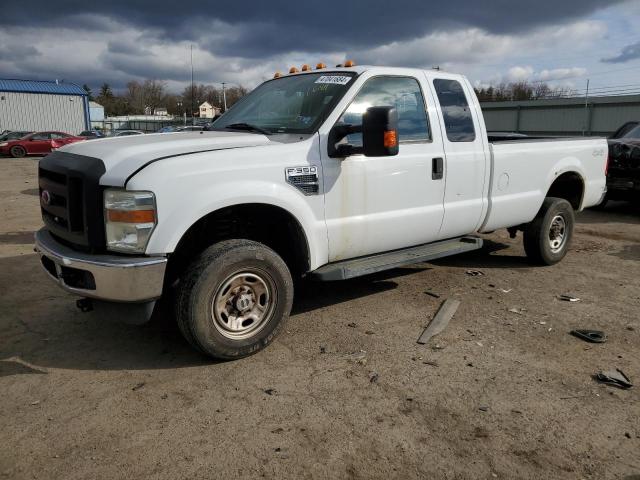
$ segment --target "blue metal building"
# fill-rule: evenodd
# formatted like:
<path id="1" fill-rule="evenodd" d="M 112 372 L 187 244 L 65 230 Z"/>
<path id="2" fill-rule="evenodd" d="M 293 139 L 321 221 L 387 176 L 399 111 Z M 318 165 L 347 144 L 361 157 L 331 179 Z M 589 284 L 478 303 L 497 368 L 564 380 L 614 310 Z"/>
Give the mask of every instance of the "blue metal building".
<path id="1" fill-rule="evenodd" d="M 21 130 L 38 131 L 53 130 L 76 134 L 90 128 L 89 103 L 87 92 L 81 86 L 71 83 L 52 81 L 42 81 L 7 79 L 0 79 L 0 132 L 6 130 Z"/>

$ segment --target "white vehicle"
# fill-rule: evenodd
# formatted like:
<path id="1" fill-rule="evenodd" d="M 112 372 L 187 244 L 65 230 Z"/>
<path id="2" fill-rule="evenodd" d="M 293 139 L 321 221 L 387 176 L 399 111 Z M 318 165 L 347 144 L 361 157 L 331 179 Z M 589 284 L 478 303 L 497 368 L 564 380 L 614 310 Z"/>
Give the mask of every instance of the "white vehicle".
<path id="1" fill-rule="evenodd" d="M 574 225 L 574 212 L 599 203 L 605 193 L 606 139 L 526 139 L 490 143 L 476 96 L 466 77 L 438 71 L 364 66 L 329 69 L 319 65 L 317 70 L 307 68 L 264 82 L 215 122 L 212 131 L 167 135 L 157 134 L 71 144 L 42 159 L 38 170 L 44 228 L 35 235 L 44 268 L 65 290 L 86 298 L 79 301 L 81 309 L 107 309 L 114 315 L 148 319 L 158 299 L 172 303 L 182 333 L 196 349 L 218 358 L 241 358 L 267 346 L 281 330 L 292 306 L 294 279 L 305 276 L 323 280 L 338 280 L 481 248 L 480 233 L 507 227 L 513 235 L 523 230 L 525 251 L 533 263 L 548 265 L 561 261 L 568 249 Z"/>

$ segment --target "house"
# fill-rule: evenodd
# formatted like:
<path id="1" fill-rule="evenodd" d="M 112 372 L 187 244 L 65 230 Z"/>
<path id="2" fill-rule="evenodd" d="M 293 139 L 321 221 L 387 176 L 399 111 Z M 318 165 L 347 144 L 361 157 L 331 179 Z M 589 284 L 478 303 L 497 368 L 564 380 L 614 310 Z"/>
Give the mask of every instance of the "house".
<path id="1" fill-rule="evenodd" d="M 213 106 L 208 102 L 206 101 L 199 106 L 199 114 L 200 118 L 213 118 L 220 114 L 220 108 Z"/>

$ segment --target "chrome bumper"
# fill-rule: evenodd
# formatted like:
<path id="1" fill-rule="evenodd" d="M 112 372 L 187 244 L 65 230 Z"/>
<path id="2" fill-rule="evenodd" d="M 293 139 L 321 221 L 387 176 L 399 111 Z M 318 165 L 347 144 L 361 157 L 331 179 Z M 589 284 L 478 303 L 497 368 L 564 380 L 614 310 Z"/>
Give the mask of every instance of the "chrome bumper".
<path id="1" fill-rule="evenodd" d="M 88 254 L 76 251 L 57 242 L 45 228 L 35 233 L 35 249 L 40 254 L 43 267 L 52 279 L 68 292 L 85 297 L 118 302 L 142 302 L 156 299 L 161 297 L 167 260 L 165 257 L 135 257 L 101 254 Z"/>

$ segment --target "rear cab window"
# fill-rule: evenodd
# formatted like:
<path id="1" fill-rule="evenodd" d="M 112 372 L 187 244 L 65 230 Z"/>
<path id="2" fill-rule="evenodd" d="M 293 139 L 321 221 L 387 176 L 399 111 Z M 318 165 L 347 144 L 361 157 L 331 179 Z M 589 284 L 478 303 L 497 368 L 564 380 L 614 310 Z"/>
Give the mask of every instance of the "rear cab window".
<path id="1" fill-rule="evenodd" d="M 447 137 L 450 142 L 472 142 L 476 139 L 476 134 L 471 111 L 465 94 L 461 84 L 458 81 L 449 79 L 434 79 L 433 83 L 442 111 Z"/>

